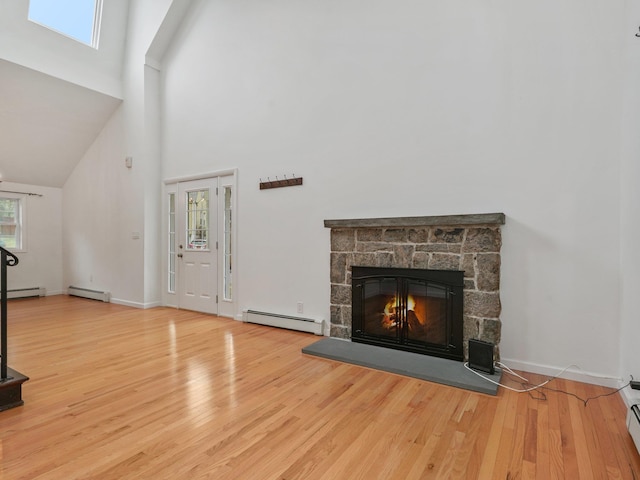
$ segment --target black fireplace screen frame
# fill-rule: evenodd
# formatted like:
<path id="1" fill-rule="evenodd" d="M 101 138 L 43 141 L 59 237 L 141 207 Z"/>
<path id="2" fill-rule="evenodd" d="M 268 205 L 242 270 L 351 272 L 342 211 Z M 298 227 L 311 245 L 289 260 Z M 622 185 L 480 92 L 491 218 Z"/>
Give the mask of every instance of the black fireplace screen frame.
<path id="1" fill-rule="evenodd" d="M 368 267 L 352 266 L 352 341 L 456 360 L 463 361 L 463 305 L 464 271 Z M 408 295 L 415 290 L 424 291 L 425 295 L 420 297 L 426 304 L 422 313 L 424 325 L 419 322 L 415 312 L 407 310 Z M 382 302 L 393 296 L 397 299 L 393 311 L 392 322 L 381 310 Z M 414 324 L 423 329 L 422 334 L 413 334 L 412 319 Z M 426 313 L 430 301 L 437 313 L 433 315 Z M 386 320 L 385 327 L 371 327 Z M 429 323 L 432 316 L 436 319 L 437 326 Z M 376 315 L 373 320 L 372 307 Z M 437 328 L 437 333 L 425 333 L 433 331 Z"/>

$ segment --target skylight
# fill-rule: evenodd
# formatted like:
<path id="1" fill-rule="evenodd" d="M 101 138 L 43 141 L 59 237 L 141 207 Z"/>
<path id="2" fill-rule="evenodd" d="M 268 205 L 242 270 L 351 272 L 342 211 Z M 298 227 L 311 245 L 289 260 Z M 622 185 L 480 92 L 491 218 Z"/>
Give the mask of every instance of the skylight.
<path id="1" fill-rule="evenodd" d="M 102 0 L 29 0 L 29 6 L 28 19 L 43 26 L 88 45 L 97 48 Z"/>

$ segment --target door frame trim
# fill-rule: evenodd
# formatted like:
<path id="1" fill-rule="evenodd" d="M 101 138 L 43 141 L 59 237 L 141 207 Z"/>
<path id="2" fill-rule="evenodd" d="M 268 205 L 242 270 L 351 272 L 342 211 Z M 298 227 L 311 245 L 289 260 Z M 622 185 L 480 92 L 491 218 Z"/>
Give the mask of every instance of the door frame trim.
<path id="1" fill-rule="evenodd" d="M 233 298 L 231 302 L 226 301 L 230 306 L 231 313 L 227 314 L 221 312 L 220 306 L 223 299 L 222 291 L 223 283 L 221 278 L 222 266 L 218 265 L 217 271 L 218 279 L 218 315 L 228 317 L 237 320 L 242 318 L 237 311 L 239 303 L 240 286 L 238 270 L 239 261 L 238 248 L 238 221 L 239 217 L 238 208 L 238 168 L 229 168 L 203 173 L 170 178 L 163 180 L 162 197 L 162 217 L 161 226 L 162 230 L 161 243 L 162 258 L 161 262 L 162 274 L 161 286 L 162 296 L 162 305 L 178 308 L 177 292 L 173 294 L 168 291 L 168 227 L 168 203 L 167 199 L 169 193 L 177 193 L 177 187 L 178 183 L 211 178 L 217 178 L 219 187 L 219 180 L 224 177 L 232 176 L 232 199 L 233 211 L 232 234 L 232 251 L 234 268 L 233 277 Z M 215 238 L 219 245 L 223 245 L 222 228 L 217 228 Z M 216 198 L 218 204 L 220 200 L 219 194 Z"/>
<path id="2" fill-rule="evenodd" d="M 175 177 L 163 180 L 165 181 L 162 182 L 166 185 L 177 183 L 211 178 L 215 177 L 219 177 L 232 175 L 234 178 L 234 182 L 237 186 L 238 168 L 232 168 L 230 169 L 226 169 L 205 173 L 191 175 L 187 176 Z"/>

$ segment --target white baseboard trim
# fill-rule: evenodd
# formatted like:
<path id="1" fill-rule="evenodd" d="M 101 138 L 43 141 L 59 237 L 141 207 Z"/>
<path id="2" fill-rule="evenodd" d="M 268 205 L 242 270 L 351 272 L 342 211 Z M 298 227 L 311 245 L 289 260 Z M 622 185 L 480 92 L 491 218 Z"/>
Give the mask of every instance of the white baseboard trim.
<path id="1" fill-rule="evenodd" d="M 135 302 L 122 299 L 115 298 L 111 297 L 111 303 L 135 308 L 144 309 L 144 304 L 139 302 Z"/>
<path id="2" fill-rule="evenodd" d="M 562 373 L 560 378 L 613 388 L 620 388 L 623 384 L 622 378 L 616 377 L 611 377 L 601 374 L 586 371 L 571 367 Z M 560 368 L 551 366 L 519 361 L 514 359 L 502 358 L 501 362 L 513 370 L 518 370 L 552 377 L 557 375 L 562 371 L 564 367 Z"/>
<path id="3" fill-rule="evenodd" d="M 54 291 L 48 291 L 47 289 L 46 296 L 64 295 L 68 294 L 66 290 Z"/>
<path id="4" fill-rule="evenodd" d="M 127 300 L 115 298 L 111 298 L 111 303 L 136 308 L 142 309 L 146 309 L 153 308 L 161 306 L 161 304 L 159 301 L 153 302 L 144 303 L 140 302 L 135 302 Z"/>

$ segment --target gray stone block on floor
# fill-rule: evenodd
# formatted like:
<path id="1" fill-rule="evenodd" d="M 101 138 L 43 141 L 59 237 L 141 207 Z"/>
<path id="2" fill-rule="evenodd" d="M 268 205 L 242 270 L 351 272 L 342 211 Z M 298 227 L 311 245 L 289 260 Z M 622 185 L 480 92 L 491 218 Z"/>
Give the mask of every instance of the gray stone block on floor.
<path id="1" fill-rule="evenodd" d="M 392 349 L 357 343 L 334 338 L 324 338 L 302 349 L 303 353 L 307 354 L 407 376 L 491 395 L 496 395 L 498 386 L 467 369 L 462 362 Z M 479 371 L 483 376 L 489 378 L 495 382 L 499 382 L 501 378 L 501 372 L 497 370 L 493 376 Z"/>

